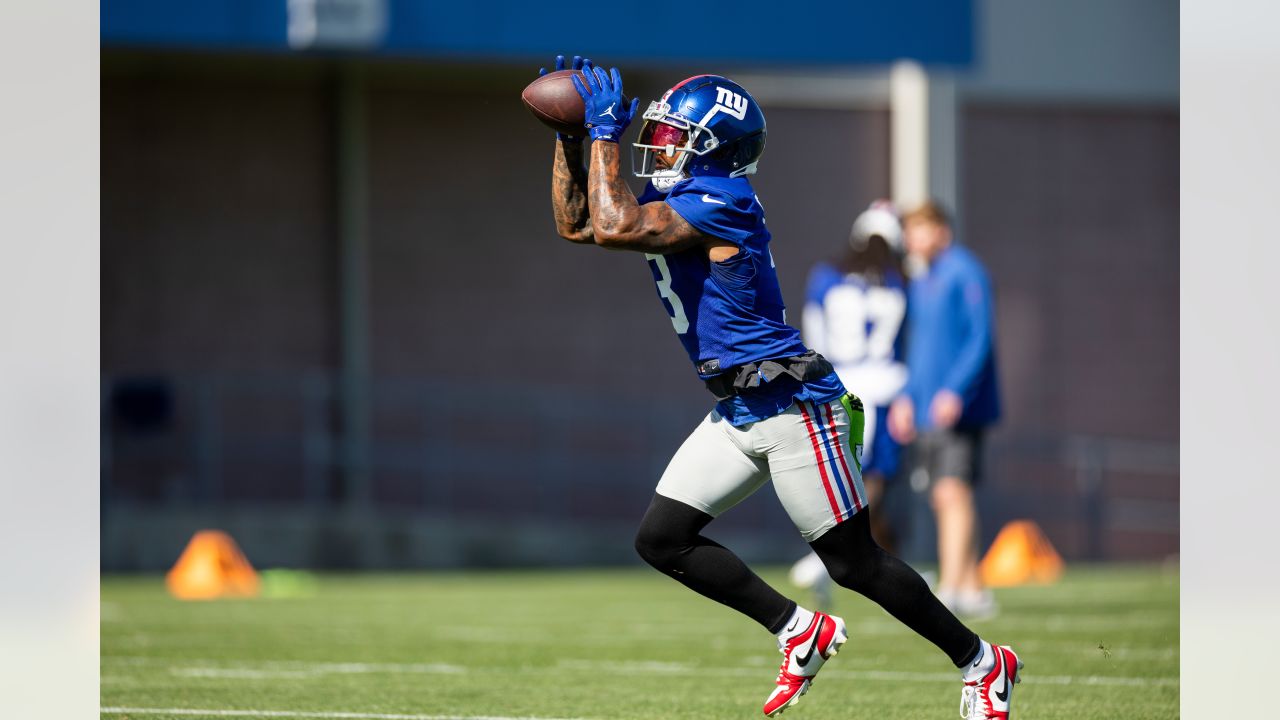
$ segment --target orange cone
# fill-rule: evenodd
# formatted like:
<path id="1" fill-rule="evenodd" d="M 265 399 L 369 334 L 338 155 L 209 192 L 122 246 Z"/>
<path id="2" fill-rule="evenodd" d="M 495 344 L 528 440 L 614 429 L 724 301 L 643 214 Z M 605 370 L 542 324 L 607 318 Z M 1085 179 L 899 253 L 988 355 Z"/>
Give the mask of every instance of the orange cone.
<path id="1" fill-rule="evenodd" d="M 202 530 L 195 534 L 178 560 L 166 576 L 166 584 L 170 593 L 181 600 L 210 599 L 221 597 L 252 597 L 258 595 L 259 581 L 257 574 L 231 537 L 222 531 L 212 530 Z"/>
<path id="2" fill-rule="evenodd" d="M 1063 569 L 1063 560 L 1036 524 L 1028 520 L 1009 522 L 1000 532 L 979 567 L 983 583 L 991 587 L 1004 587 L 1024 584 L 1032 582 L 1043 584 L 1053 583 L 1060 577 Z"/>

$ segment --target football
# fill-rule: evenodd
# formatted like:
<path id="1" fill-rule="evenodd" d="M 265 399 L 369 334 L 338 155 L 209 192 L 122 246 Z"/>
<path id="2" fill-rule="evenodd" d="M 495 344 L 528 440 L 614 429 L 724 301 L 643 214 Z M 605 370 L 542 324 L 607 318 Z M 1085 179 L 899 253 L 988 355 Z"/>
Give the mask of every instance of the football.
<path id="1" fill-rule="evenodd" d="M 549 127 L 560 133 L 579 136 L 585 135 L 584 124 L 584 104 L 573 83 L 572 77 L 575 73 L 581 77 L 581 71 L 573 70 L 560 70 L 538 77 L 523 90 L 521 97 L 524 104 L 537 119 Z"/>

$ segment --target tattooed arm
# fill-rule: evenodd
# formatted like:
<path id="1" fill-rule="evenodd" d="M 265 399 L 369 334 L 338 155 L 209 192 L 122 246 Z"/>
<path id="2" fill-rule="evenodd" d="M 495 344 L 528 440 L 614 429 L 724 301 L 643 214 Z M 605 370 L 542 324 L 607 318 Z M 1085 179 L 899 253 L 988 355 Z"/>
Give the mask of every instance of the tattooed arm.
<path id="1" fill-rule="evenodd" d="M 718 247 L 727 246 L 736 252 L 734 245 L 703 233 L 692 226 L 666 203 L 656 202 L 641 206 L 620 175 L 620 147 L 614 142 L 597 142 L 593 144 L 588 186 L 589 209 L 593 220 L 594 242 L 603 247 L 657 254 L 670 253 L 705 244 L 715 260 Z"/>
<path id="2" fill-rule="evenodd" d="M 587 197 L 587 171 L 583 164 L 583 144 L 581 140 L 575 141 L 557 140 L 553 168 L 552 195 L 553 212 L 558 233 L 567 240 L 577 243 L 595 243 Z"/>
<path id="3" fill-rule="evenodd" d="M 621 177 L 619 141 L 637 111 L 638 97 L 628 103 L 622 93 L 622 77 L 617 67 L 607 72 L 584 61 L 583 72 L 571 78 L 584 104 L 584 124 L 593 142 L 587 187 L 588 205 L 594 242 L 602 247 L 658 254 L 671 253 L 695 247 L 704 247 L 711 260 L 718 261 L 736 254 L 739 249 L 731 243 L 705 234 L 693 227 L 666 203 L 654 202 L 641 206 Z"/>

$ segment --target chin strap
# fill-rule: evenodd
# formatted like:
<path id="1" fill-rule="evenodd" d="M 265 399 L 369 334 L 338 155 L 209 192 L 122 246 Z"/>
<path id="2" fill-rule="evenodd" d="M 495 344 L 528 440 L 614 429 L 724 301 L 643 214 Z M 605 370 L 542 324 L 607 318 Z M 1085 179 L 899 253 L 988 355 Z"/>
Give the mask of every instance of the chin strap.
<path id="1" fill-rule="evenodd" d="M 677 184 L 687 178 L 682 174 L 676 174 L 674 175 L 655 175 L 650 180 L 654 188 L 661 193 L 667 193 Z"/>

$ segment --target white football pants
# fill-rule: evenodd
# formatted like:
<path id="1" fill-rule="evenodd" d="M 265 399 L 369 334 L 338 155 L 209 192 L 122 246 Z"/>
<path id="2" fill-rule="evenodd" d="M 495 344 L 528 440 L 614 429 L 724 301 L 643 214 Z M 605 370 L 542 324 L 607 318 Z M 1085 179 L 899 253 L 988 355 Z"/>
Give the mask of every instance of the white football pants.
<path id="1" fill-rule="evenodd" d="M 864 417 L 861 402 L 853 395 L 826 403 L 799 401 L 779 415 L 736 428 L 713 410 L 684 442 L 670 462 L 656 488 L 658 494 L 682 502 L 715 517 L 744 500 L 771 479 L 779 499 L 803 538 L 809 543 L 866 507 L 866 495 L 861 475 L 861 460 Z"/>

